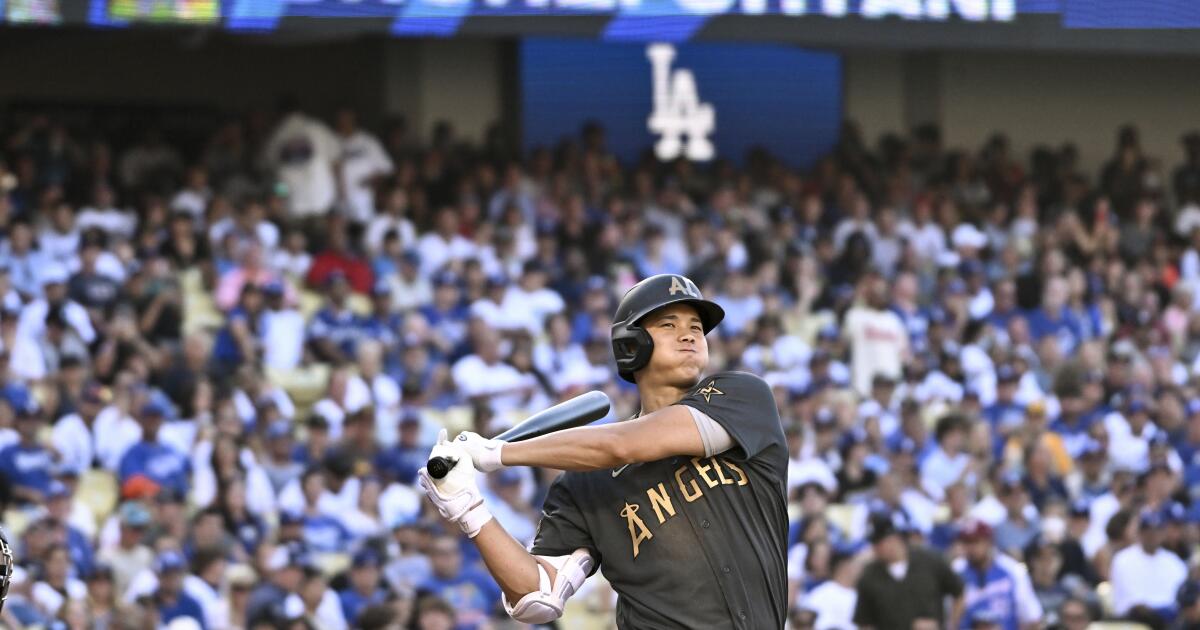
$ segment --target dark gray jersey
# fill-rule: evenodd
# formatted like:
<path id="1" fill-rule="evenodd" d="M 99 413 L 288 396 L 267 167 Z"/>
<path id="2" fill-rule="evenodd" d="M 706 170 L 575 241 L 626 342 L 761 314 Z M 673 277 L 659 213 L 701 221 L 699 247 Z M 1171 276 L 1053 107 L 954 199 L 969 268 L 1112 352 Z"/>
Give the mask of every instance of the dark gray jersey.
<path id="1" fill-rule="evenodd" d="M 788 527 L 786 500 L 787 448 L 772 393 L 765 381 L 749 373 L 727 372 L 705 378 L 678 403 L 696 408 L 720 423 L 734 440 L 734 448 L 710 458 L 682 456 L 610 470 L 564 474 L 550 487 L 532 552 L 541 555 L 565 555 L 583 546 L 598 559 L 599 567 L 619 595 L 615 620 L 619 628 L 727 628 L 750 629 L 783 628 L 786 615 L 786 538 Z"/>

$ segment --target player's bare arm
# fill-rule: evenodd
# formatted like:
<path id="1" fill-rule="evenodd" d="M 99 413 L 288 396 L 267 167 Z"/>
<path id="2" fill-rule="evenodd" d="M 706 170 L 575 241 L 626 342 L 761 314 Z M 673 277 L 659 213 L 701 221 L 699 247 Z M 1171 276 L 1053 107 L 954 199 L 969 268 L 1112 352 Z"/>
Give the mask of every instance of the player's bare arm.
<path id="1" fill-rule="evenodd" d="M 535 466 L 574 471 L 584 471 L 614 468 L 629 464 L 653 461 L 676 455 L 705 456 L 705 448 L 690 411 L 682 405 L 672 405 L 643 417 L 608 425 L 570 429 L 531 440 L 504 445 L 500 462 L 506 466 Z"/>

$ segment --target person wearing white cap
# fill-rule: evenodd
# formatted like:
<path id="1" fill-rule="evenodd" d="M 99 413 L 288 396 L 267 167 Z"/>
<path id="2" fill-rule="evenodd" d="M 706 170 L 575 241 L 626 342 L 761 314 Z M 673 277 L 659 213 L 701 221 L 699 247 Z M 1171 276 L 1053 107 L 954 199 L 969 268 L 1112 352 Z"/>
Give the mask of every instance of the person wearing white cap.
<path id="1" fill-rule="evenodd" d="M 957 226 L 952 233 L 951 240 L 954 247 L 963 257 L 972 258 L 980 250 L 987 246 L 988 240 L 986 234 L 981 231 L 975 226 L 969 223 L 962 223 Z"/>

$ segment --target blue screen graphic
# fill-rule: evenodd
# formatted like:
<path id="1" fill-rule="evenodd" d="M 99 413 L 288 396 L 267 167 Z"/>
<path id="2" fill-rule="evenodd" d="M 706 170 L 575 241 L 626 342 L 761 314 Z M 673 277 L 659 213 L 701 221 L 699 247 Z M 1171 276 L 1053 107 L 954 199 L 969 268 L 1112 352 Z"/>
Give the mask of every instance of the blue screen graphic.
<path id="1" fill-rule="evenodd" d="M 835 54 L 778 46 L 706 44 L 677 45 L 671 71 L 685 69 L 693 74 L 700 103 L 710 104 L 715 112 L 715 127 L 710 136 L 718 156 L 740 162 L 751 148 L 758 144 L 792 166 L 808 167 L 835 143 L 842 115 L 842 74 L 840 58 Z M 644 44 L 532 38 L 523 41 L 521 48 L 521 85 L 523 133 L 526 148 L 556 145 L 562 138 L 576 135 L 585 121 L 596 120 L 606 128 L 609 147 L 621 160 L 634 161 L 658 139 L 648 128 L 647 121 L 654 108 L 652 67 Z"/>

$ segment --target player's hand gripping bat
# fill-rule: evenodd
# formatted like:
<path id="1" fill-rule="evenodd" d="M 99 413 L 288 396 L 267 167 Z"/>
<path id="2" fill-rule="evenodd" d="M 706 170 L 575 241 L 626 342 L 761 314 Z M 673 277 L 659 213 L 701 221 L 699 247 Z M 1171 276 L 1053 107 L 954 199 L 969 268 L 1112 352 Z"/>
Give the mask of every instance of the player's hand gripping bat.
<path id="1" fill-rule="evenodd" d="M 610 401 L 605 393 L 598 391 L 592 391 L 563 402 L 537 413 L 500 434 L 495 439 L 507 442 L 515 442 L 530 439 L 561 430 L 586 425 L 606 416 L 610 409 Z M 449 457 L 433 457 L 427 461 L 427 472 L 434 479 L 443 479 L 458 462 Z"/>

